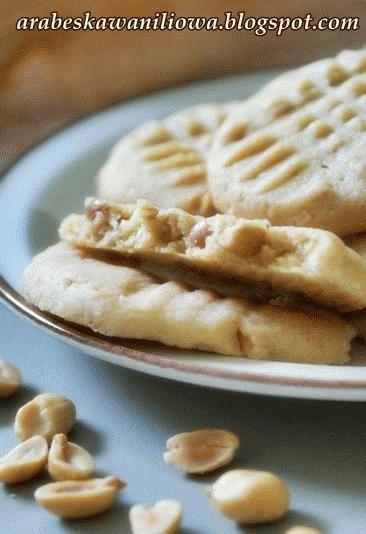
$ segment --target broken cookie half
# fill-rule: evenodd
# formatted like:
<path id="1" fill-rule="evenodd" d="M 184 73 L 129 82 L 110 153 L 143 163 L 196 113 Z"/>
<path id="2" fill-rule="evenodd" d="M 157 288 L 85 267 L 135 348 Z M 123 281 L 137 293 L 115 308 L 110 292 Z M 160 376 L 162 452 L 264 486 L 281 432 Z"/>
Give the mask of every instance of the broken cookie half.
<path id="1" fill-rule="evenodd" d="M 284 295 L 302 299 L 341 311 L 354 311 L 366 307 L 366 264 L 358 253 L 345 245 L 341 239 L 331 232 L 312 228 L 272 226 L 267 220 L 248 220 L 231 215 L 218 214 L 210 217 L 195 216 L 177 208 L 169 209 L 159 208 L 143 199 L 134 204 L 118 204 L 95 199 L 87 199 L 85 215 L 71 215 L 64 220 L 60 229 L 61 239 L 75 246 L 91 250 L 107 251 L 125 257 L 151 261 L 164 265 L 182 266 L 200 274 L 205 274 L 215 281 L 229 280 L 242 286 L 255 287 L 273 297 Z"/>

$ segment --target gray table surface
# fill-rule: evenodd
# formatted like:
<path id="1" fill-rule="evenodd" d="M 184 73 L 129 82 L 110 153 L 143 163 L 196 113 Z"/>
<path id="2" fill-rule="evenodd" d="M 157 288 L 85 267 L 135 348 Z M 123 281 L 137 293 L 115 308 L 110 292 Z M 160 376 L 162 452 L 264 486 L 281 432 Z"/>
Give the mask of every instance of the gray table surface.
<path id="1" fill-rule="evenodd" d="M 289 525 L 304 524 L 316 526 L 326 533 L 361 534 L 366 532 L 366 439 L 365 434 L 366 404 L 314 402 L 242 395 L 202 389 L 138 374 L 85 355 L 53 339 L 0 305 L 0 357 L 12 361 L 23 372 L 24 386 L 18 397 L 0 403 L 0 455 L 16 444 L 12 426 L 16 409 L 39 392 L 58 392 L 70 397 L 77 405 L 78 421 L 71 435 L 73 440 L 87 448 L 95 456 L 100 474 L 116 474 L 129 483 L 113 510 L 105 515 L 90 520 L 62 521 L 43 510 L 34 502 L 33 493 L 38 486 L 48 480 L 46 475 L 22 485 L 0 487 L 0 530 L 1 534 L 81 532 L 129 533 L 128 510 L 133 503 L 140 502 L 151 504 L 163 498 L 177 498 L 184 507 L 183 534 L 228 534 L 237 532 L 282 533 Z M 291 511 L 286 519 L 275 526 L 245 529 L 220 516 L 210 504 L 203 492 L 204 487 L 216 478 L 217 474 L 201 477 L 189 477 L 163 463 L 163 454 L 167 438 L 176 433 L 203 427 L 222 427 L 237 432 L 243 444 L 233 466 L 271 470 L 281 475 L 289 484 L 292 496 Z"/>

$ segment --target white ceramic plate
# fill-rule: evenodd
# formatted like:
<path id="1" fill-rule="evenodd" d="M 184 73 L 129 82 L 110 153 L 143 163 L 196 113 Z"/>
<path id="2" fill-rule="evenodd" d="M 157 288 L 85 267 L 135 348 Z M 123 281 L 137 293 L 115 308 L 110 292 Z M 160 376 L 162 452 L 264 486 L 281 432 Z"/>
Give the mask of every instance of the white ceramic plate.
<path id="1" fill-rule="evenodd" d="M 132 369 L 175 380 L 234 391 L 307 398 L 343 400 L 366 400 L 366 349 L 364 345 L 355 346 L 353 364 L 340 367 L 255 361 L 243 359 L 220 357 L 201 352 L 181 351 L 156 344 L 119 340 L 111 340 L 39 312 L 23 301 L 19 293 L 22 272 L 34 254 L 56 241 L 59 221 L 70 212 L 82 210 L 84 197 L 93 193 L 93 180 L 97 170 L 105 159 L 112 144 L 119 136 L 143 121 L 163 116 L 188 105 L 208 101 L 218 101 L 245 98 L 273 76 L 274 71 L 198 83 L 158 93 L 110 108 L 71 126 L 39 145 L 20 159 L 0 181 L 0 296 L 13 308 L 53 335 L 89 354 Z"/>

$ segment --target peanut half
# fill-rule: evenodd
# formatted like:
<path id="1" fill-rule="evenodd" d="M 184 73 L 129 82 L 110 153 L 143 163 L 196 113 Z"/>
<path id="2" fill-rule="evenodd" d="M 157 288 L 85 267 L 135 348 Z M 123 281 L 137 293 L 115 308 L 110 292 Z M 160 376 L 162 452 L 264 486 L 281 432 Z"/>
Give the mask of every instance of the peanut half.
<path id="1" fill-rule="evenodd" d="M 38 395 L 18 410 L 16 415 L 14 429 L 17 437 L 21 442 L 35 435 L 43 435 L 49 443 L 55 434 L 60 433 L 66 434 L 70 431 L 74 424 L 76 416 L 76 412 L 74 404 L 67 398 L 61 395 L 48 393 Z"/>
<path id="2" fill-rule="evenodd" d="M 48 447 L 46 439 L 41 436 L 34 436 L 14 448 L 0 459 L 0 481 L 4 483 L 19 483 L 33 478 L 43 470 L 47 463 Z"/>
<path id="3" fill-rule="evenodd" d="M 236 450 L 239 446 L 239 438 L 234 434 L 225 430 L 211 429 L 204 429 L 192 432 L 178 434 L 170 438 L 167 442 L 167 451 L 164 455 L 165 462 L 188 473 L 198 473 L 202 474 L 216 469 L 227 464 L 232 460 Z"/>
<path id="4" fill-rule="evenodd" d="M 35 493 L 35 498 L 39 504 L 50 512 L 62 518 L 80 518 L 93 516 L 107 511 L 113 504 L 117 497 L 119 492 L 125 485 L 120 479 L 114 476 L 81 481 L 65 481 L 49 483 L 38 488 Z"/>
<path id="5" fill-rule="evenodd" d="M 52 478 L 57 481 L 68 480 L 83 480 L 91 477 L 95 470 L 95 463 L 92 457 L 87 450 L 76 444 L 68 441 L 67 437 L 63 434 L 56 434 L 53 438 L 50 448 L 48 459 L 48 470 Z"/>
<path id="6" fill-rule="evenodd" d="M 19 390 L 21 382 L 21 374 L 18 369 L 8 362 L 0 359 L 0 398 L 8 398 L 14 395 Z"/>
<path id="7" fill-rule="evenodd" d="M 279 519 L 288 511 L 289 501 L 289 493 L 286 484 L 278 477 L 272 473 L 252 470 L 236 469 L 227 472 L 217 479 L 215 483 L 206 490 L 216 508 L 225 516 L 238 522 L 244 524 L 273 522 Z"/>
<path id="8" fill-rule="evenodd" d="M 133 534 L 175 534 L 178 530 L 181 523 L 182 515 L 182 508 L 179 502 L 172 500 L 161 500 L 155 504 L 151 509 L 142 504 L 138 504 L 131 507 L 129 515 L 131 527 Z"/>

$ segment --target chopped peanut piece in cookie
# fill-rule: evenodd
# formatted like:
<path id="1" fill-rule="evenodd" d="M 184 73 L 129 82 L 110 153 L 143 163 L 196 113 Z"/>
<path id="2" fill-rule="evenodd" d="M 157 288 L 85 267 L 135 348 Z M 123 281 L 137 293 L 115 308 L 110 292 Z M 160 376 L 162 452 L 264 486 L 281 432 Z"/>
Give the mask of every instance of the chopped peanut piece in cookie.
<path id="1" fill-rule="evenodd" d="M 267 241 L 268 223 L 265 221 L 246 221 L 238 219 L 237 223 L 229 227 L 223 231 L 222 240 L 222 244 L 228 251 L 243 257 L 247 257 L 254 256 L 260 253 L 263 246 L 265 246 Z"/>
<path id="2" fill-rule="evenodd" d="M 192 248 L 196 247 L 201 249 L 205 248 L 207 238 L 214 232 L 210 228 L 206 221 L 201 221 L 196 224 L 192 229 L 186 238 L 187 245 Z"/>

